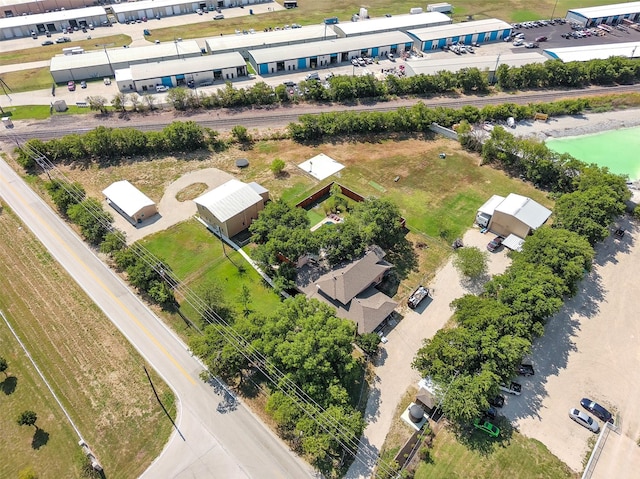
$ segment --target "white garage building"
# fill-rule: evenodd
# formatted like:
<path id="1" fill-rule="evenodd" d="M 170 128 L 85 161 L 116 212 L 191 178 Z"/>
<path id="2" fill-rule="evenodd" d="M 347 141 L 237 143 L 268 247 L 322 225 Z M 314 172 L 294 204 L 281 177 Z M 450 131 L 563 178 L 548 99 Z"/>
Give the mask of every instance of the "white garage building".
<path id="1" fill-rule="evenodd" d="M 487 19 L 482 20 L 435 26 L 409 30 L 407 33 L 416 39 L 416 47 L 423 51 L 429 51 L 437 49 L 442 49 L 446 45 L 459 42 L 469 45 L 475 42 L 480 43 L 494 42 L 499 41 L 506 37 L 510 36 L 512 29 L 511 25 L 501 20 L 495 19 Z"/>
<path id="2" fill-rule="evenodd" d="M 544 224 L 551 215 L 551 211 L 530 198 L 516 194 L 511 193 L 506 198 L 496 195 L 492 196 L 486 203 L 479 208 L 476 220 L 483 227 L 487 216 L 490 218 L 488 224 L 488 230 L 495 234 L 506 238 L 513 235 L 520 239 L 525 238 L 532 232 Z"/>
<path id="3" fill-rule="evenodd" d="M 157 208 L 154 202 L 129 182 L 124 180 L 113 183 L 102 191 L 108 204 L 109 204 L 124 217 L 134 225 L 139 223 L 157 214 Z"/>
<path id="4" fill-rule="evenodd" d="M 96 6 L 69 10 L 63 10 L 37 14 L 16 16 L 4 18 L 0 18 L 0 39 L 7 39 L 25 37 L 30 36 L 32 31 L 40 35 L 44 35 L 46 31 L 53 33 L 60 33 L 66 27 L 76 27 L 81 28 L 89 24 L 98 25 L 107 20 L 107 15 L 103 7 Z"/>
<path id="5" fill-rule="evenodd" d="M 247 74 L 245 61 L 238 52 L 216 55 L 210 55 L 153 63 L 137 64 L 125 69 L 115 71 L 115 80 L 120 91 L 125 92 L 133 91 L 143 94 L 148 92 L 155 93 L 157 85 L 163 85 L 169 88 L 184 86 L 193 81 L 195 87 L 209 85 L 217 81 L 227 81 L 248 75 Z"/>
<path id="6" fill-rule="evenodd" d="M 607 59 L 611 57 L 640 58 L 640 42 L 628 42 L 624 43 L 604 44 L 599 45 L 563 47 L 557 48 L 543 49 L 543 53 L 547 58 L 560 60 L 564 62 L 579 61 L 587 61 L 597 59 Z"/>
<path id="7" fill-rule="evenodd" d="M 247 229 L 263 208 L 265 204 L 269 199 L 269 192 L 260 185 L 254 182 L 247 184 L 235 179 L 233 179 L 202 195 L 194 200 L 199 217 L 212 229 L 220 232 L 229 238 Z"/>
<path id="8" fill-rule="evenodd" d="M 640 2 L 628 2 L 616 4 L 593 6 L 594 7 L 579 8 L 568 10 L 566 17 L 568 21 L 575 22 L 589 27 L 604 23 L 614 25 L 620 23 L 623 19 L 627 19 L 631 21 L 636 21 L 640 20 Z"/>
<path id="9" fill-rule="evenodd" d="M 439 12 L 427 12 L 413 15 L 401 15 L 371 19 L 361 20 L 354 22 L 350 22 L 333 25 L 333 29 L 337 33 L 339 37 L 352 37 L 362 35 L 370 35 L 398 31 L 405 32 L 409 30 L 448 24 L 452 23 L 451 18 L 444 14 Z"/>

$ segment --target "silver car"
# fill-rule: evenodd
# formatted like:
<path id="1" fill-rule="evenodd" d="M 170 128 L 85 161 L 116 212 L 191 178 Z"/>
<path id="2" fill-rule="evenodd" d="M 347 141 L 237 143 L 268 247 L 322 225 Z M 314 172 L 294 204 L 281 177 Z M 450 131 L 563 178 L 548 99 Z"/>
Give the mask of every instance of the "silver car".
<path id="1" fill-rule="evenodd" d="M 594 420 L 591 416 L 575 408 L 569 409 L 569 417 L 576 422 L 581 425 L 595 433 L 599 433 L 599 426 L 598 422 Z"/>

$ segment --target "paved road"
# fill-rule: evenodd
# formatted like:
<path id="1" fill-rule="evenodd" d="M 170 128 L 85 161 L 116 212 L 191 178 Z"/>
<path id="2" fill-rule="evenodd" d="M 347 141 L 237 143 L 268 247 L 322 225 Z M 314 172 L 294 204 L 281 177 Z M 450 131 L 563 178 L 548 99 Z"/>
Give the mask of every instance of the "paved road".
<path id="1" fill-rule="evenodd" d="M 222 414 L 215 410 L 222 398 L 198 377 L 202 367 L 196 359 L 190 355 L 187 348 L 126 286 L 112 271 L 107 268 L 67 226 L 26 184 L 4 161 L 0 161 L 0 196 L 33 232 L 50 252 L 62 265 L 170 386 L 178 398 L 177 428 L 164 451 L 142 477 L 149 478 L 302 478 L 312 476 L 312 470 L 288 450 L 289 449 L 241 405 L 234 411 Z"/>

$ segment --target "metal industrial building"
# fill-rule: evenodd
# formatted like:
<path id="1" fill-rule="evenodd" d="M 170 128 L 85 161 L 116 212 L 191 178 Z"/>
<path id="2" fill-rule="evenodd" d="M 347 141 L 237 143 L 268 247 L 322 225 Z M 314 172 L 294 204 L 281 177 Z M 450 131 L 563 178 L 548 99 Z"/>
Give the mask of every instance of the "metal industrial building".
<path id="1" fill-rule="evenodd" d="M 93 0 L 0 0 L 0 12 L 2 17 L 13 17 L 23 15 L 31 15 L 41 13 L 46 13 L 63 9 L 70 10 L 93 6 L 97 3 Z"/>
<path id="2" fill-rule="evenodd" d="M 107 12 L 114 14 L 118 21 L 122 23 L 128 21 L 141 19 L 144 17 L 148 18 L 163 17 L 194 13 L 199 9 L 206 11 L 221 8 L 259 3 L 263 3 L 270 0 L 201 0 L 144 0 L 140 1 L 116 3 L 106 7 Z"/>
<path id="3" fill-rule="evenodd" d="M 494 196 L 477 211 L 490 215 L 490 220 L 488 227 L 489 231 L 505 238 L 512 234 L 520 238 L 526 238 L 528 234 L 543 225 L 551 215 L 551 211 L 530 198 L 516 194 L 511 193 L 505 198 L 498 202 L 496 199 L 501 197 Z M 493 208 L 493 212 L 488 210 L 489 207 Z"/>
<path id="4" fill-rule="evenodd" d="M 454 73 L 459 71 L 464 68 L 477 68 L 481 71 L 485 71 L 489 73 L 489 80 L 492 81 L 496 70 L 500 64 L 504 64 L 514 67 L 520 67 L 527 64 L 538 63 L 543 63 L 549 59 L 539 53 L 531 52 L 526 53 L 491 55 L 475 55 L 467 54 L 463 56 L 440 54 L 421 59 L 412 59 L 405 63 L 405 75 L 409 76 L 422 75 L 433 75 L 440 71 L 448 71 Z"/>
<path id="5" fill-rule="evenodd" d="M 248 228 L 253 220 L 257 218 L 259 213 L 269 199 L 269 192 L 260 185 L 254 182 L 247 184 L 235 179 L 233 179 L 202 195 L 194 200 L 199 217 L 212 229 L 220 232 L 226 236 L 231 237 Z"/>
<path id="6" fill-rule="evenodd" d="M 154 202 L 129 182 L 124 180 L 113 183 L 102 191 L 108 203 L 117 211 L 129 221 L 135 225 L 157 214 L 157 208 Z"/>
<path id="7" fill-rule="evenodd" d="M 60 32 L 66 27 L 76 27 L 81 28 L 89 24 L 98 25 L 107 20 L 107 15 L 104 9 L 96 6 L 71 10 L 65 10 L 29 15 L 23 15 L 14 17 L 0 18 L 0 39 L 7 39 L 25 37 L 30 36 L 32 31 L 42 35 L 47 31 L 53 33 Z"/>
<path id="8" fill-rule="evenodd" d="M 195 40 L 188 41 L 154 44 L 142 47 L 97 50 L 75 55 L 59 55 L 52 58 L 50 64 L 50 72 L 56 83 L 66 82 L 71 80 L 75 81 L 113 76 L 116 70 L 124 69 L 136 64 L 154 62 L 184 58 L 201 57 L 200 47 Z"/>
<path id="9" fill-rule="evenodd" d="M 258 74 L 263 75 L 282 72 L 317 68 L 341 64 L 359 56 L 376 57 L 384 57 L 391 53 L 395 55 L 413 48 L 413 39 L 406 34 L 397 31 L 378 34 L 330 40 L 273 48 L 249 51 L 249 60 Z"/>
<path id="10" fill-rule="evenodd" d="M 629 42 L 625 43 L 605 44 L 596 45 L 564 47 L 558 48 L 543 49 L 543 53 L 547 58 L 560 60 L 564 62 L 579 61 L 587 61 L 597 59 L 606 59 L 611 57 L 640 58 L 640 42 Z"/>
<path id="11" fill-rule="evenodd" d="M 248 34 L 224 35 L 207 39 L 205 40 L 207 51 L 215 54 L 236 51 L 240 52 L 245 59 L 249 58 L 249 50 L 254 50 L 307 43 L 318 41 L 335 39 L 337 35 L 328 25 L 311 25 L 300 28 Z"/>
<path id="12" fill-rule="evenodd" d="M 410 30 L 407 33 L 416 39 L 416 47 L 423 51 L 428 51 L 442 48 L 448 44 L 459 42 L 470 45 L 474 42 L 481 43 L 499 41 L 506 37 L 510 36 L 512 29 L 511 25 L 501 20 L 494 19 L 481 20 L 430 27 Z"/>
<path id="13" fill-rule="evenodd" d="M 156 85 L 163 85 L 169 88 L 186 85 L 192 81 L 195 87 L 209 85 L 216 81 L 226 81 L 247 75 L 246 62 L 238 52 L 212 55 L 153 63 L 138 64 L 115 72 L 115 80 L 120 91 L 125 92 L 135 91 L 142 94 L 149 92 L 156 93 Z"/>
<path id="14" fill-rule="evenodd" d="M 567 21 L 575 22 L 589 27 L 603 23 L 614 25 L 619 23 L 624 19 L 628 19 L 632 21 L 636 21 L 640 20 L 640 2 L 628 2 L 616 4 L 596 6 L 592 7 L 580 8 L 568 10 L 566 17 Z"/>
<path id="15" fill-rule="evenodd" d="M 402 15 L 363 20 L 355 22 L 343 23 L 333 25 L 333 28 L 339 37 L 352 37 L 362 35 L 368 35 L 399 31 L 404 32 L 408 30 L 434 26 L 450 24 L 452 21 L 447 15 L 437 12 L 429 12 L 420 14 L 406 15 Z"/>

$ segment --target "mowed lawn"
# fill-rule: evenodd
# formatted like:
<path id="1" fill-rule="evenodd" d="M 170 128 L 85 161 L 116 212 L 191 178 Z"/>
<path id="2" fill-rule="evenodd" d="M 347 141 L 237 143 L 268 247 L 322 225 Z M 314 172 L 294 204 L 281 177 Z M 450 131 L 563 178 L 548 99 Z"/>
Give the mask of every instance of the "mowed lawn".
<path id="1" fill-rule="evenodd" d="M 0 306 L 77 425 L 82 435 L 97 455 L 109 479 L 138 477 L 161 452 L 172 430 L 171 424 L 157 400 L 144 372 L 145 362 L 120 333 L 33 236 L 5 206 L 0 213 Z M 0 352 L 9 362 L 9 373 L 16 378 L 15 386 L 8 384 L 1 393 L 0 438 L 0 478 L 15 478 L 24 467 L 32 466 L 40 478 L 67 478 L 80 477 L 77 463 L 78 441 L 63 415 L 13 340 L 3 322 L 0 326 Z M 35 428 L 19 427 L 15 422 L 18 414 L 25 409 L 33 409 L 39 416 L 37 424 L 48 435 L 46 441 L 39 439 L 36 450 L 31 446 Z M 166 409 L 175 417 L 175 399 L 167 385 L 148 367 L 155 387 Z"/>
<path id="2" fill-rule="evenodd" d="M 418 479 L 562 479 L 570 478 L 574 479 L 580 476 L 573 473 L 539 441 L 528 438 L 514 431 L 508 440 L 500 441 L 492 440 L 478 432 L 473 433 L 474 444 L 478 447 L 473 449 L 459 442 L 453 433 L 446 429 L 441 429 L 435 438 L 429 461 L 420 464 L 414 477 Z"/>
<path id="3" fill-rule="evenodd" d="M 140 241 L 148 250 L 166 262 L 177 276 L 192 290 L 199 292 L 204 285 L 215 283 L 221 290 L 228 305 L 240 313 L 242 306 L 238 299 L 243 285 L 247 286 L 250 292 L 251 301 L 249 309 L 269 315 L 278 305 L 281 299 L 262 279 L 240 254 L 226 244 L 223 252 L 221 241 L 196 220 L 192 219 L 155 234 Z M 182 311 L 193 321 L 200 320 L 196 312 L 179 296 Z"/>

